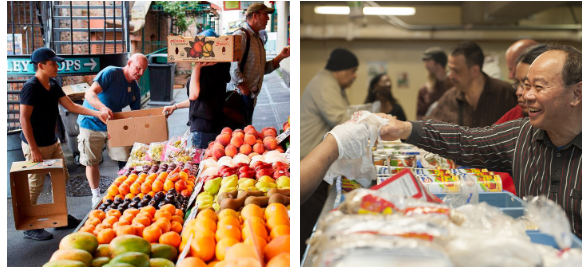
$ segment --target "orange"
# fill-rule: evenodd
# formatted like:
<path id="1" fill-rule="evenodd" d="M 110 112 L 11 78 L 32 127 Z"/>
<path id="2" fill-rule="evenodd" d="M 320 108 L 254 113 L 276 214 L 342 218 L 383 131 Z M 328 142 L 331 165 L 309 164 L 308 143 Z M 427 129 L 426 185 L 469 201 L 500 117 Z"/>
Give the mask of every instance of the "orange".
<path id="1" fill-rule="evenodd" d="M 188 174 L 186 172 L 182 171 L 180 172 L 179 173 L 179 178 L 184 181 L 187 181 L 188 179 Z"/>
<path id="2" fill-rule="evenodd" d="M 243 223 L 244 225 L 248 223 L 261 225 L 265 226 L 266 224 L 266 222 L 260 217 L 250 217 Z"/>
<path id="3" fill-rule="evenodd" d="M 155 173 L 148 175 L 146 178 L 146 180 L 150 181 L 154 181 L 157 177 L 158 174 L 156 173 Z"/>
<path id="4" fill-rule="evenodd" d="M 123 196 L 129 193 L 130 191 L 130 185 L 126 183 L 122 183 L 118 188 L 119 190 L 119 194 L 123 195 Z"/>
<path id="5" fill-rule="evenodd" d="M 207 267 L 207 264 L 200 259 L 201 258 L 193 257 L 188 257 L 184 259 L 179 263 L 178 262 L 177 267 Z"/>
<path id="6" fill-rule="evenodd" d="M 99 244 L 109 244 L 117 235 L 115 231 L 113 229 L 107 228 L 108 229 L 104 229 L 99 232 L 98 231 L 97 237 L 96 235 Z"/>
<path id="7" fill-rule="evenodd" d="M 174 172 L 172 172 L 172 173 L 168 175 L 167 180 L 169 180 L 173 182 L 175 182 L 179 180 L 179 174 Z"/>
<path id="8" fill-rule="evenodd" d="M 192 194 L 193 189 L 188 188 L 188 189 L 181 191 L 181 195 L 186 197 L 190 197 Z"/>
<path id="9" fill-rule="evenodd" d="M 162 218 L 164 218 L 168 220 L 171 220 L 172 216 L 168 211 L 165 211 L 159 210 L 155 213 L 154 218 L 156 220 Z"/>
<path id="10" fill-rule="evenodd" d="M 94 233 L 95 227 L 94 225 L 83 225 L 85 226 L 81 227 L 79 231 L 82 232 Z"/>
<path id="11" fill-rule="evenodd" d="M 144 181 L 147 177 L 147 174 L 143 172 L 141 173 L 140 174 L 138 180 Z"/>
<path id="12" fill-rule="evenodd" d="M 260 254 L 264 252 L 265 247 L 267 244 L 267 240 L 257 235 L 255 235 L 257 246 L 258 244 L 258 250 Z M 253 238 L 251 237 L 250 237 L 245 240 L 244 239 L 244 243 L 249 245 L 254 246 Z"/>
<path id="13" fill-rule="evenodd" d="M 211 231 L 216 232 L 217 228 L 217 222 L 216 224 L 213 220 L 206 218 L 198 218 L 195 223 L 195 227 L 200 227 L 211 230 Z"/>
<path id="14" fill-rule="evenodd" d="M 242 231 L 242 235 L 243 239 L 246 239 L 251 236 L 251 230 L 253 230 L 253 233 L 265 239 L 268 238 L 268 233 L 266 229 L 265 225 L 261 225 L 258 223 L 253 223 L 250 225 L 247 224 L 250 222 L 245 222 L 245 224 L 243 227 Z"/>
<path id="15" fill-rule="evenodd" d="M 213 261 L 208 263 L 208 267 L 215 267 L 217 263 L 221 262 L 217 260 L 215 260 Z"/>
<path id="16" fill-rule="evenodd" d="M 95 231 L 96 230 L 103 230 L 101 229 L 113 228 L 111 227 L 113 226 L 108 223 L 103 223 L 96 225 Z"/>
<path id="17" fill-rule="evenodd" d="M 180 209 L 176 209 L 175 213 L 174 215 L 182 217 L 184 217 L 184 212 Z"/>
<path id="18" fill-rule="evenodd" d="M 195 226 L 197 219 L 196 217 L 196 219 L 192 219 L 184 223 L 184 227 L 195 227 Z"/>
<path id="19" fill-rule="evenodd" d="M 152 225 L 148 227 L 146 227 L 143 231 L 143 238 L 147 240 L 148 242 L 153 243 L 157 243 L 159 240 L 160 235 L 161 237 L 162 232 L 160 228 L 156 225 Z"/>
<path id="20" fill-rule="evenodd" d="M 219 220 L 217 224 L 218 226 L 223 225 L 227 225 L 229 224 L 235 226 L 240 226 L 240 222 L 239 222 L 238 218 L 237 218 L 233 216 L 227 216 L 220 220 Z"/>
<path id="21" fill-rule="evenodd" d="M 90 217 L 94 217 L 100 219 L 102 221 L 106 217 L 106 213 L 104 211 L 100 210 L 94 210 L 92 211 L 91 211 L 89 215 Z"/>
<path id="22" fill-rule="evenodd" d="M 215 233 L 207 229 L 195 227 L 191 229 L 191 233 L 194 234 L 194 237 L 209 237 L 215 240 Z M 188 234 L 190 233 L 190 230 L 185 232 Z"/>
<path id="23" fill-rule="evenodd" d="M 182 224 L 176 221 L 172 221 L 171 226 L 171 231 L 173 231 L 179 234 L 181 233 L 183 229 Z"/>
<path id="24" fill-rule="evenodd" d="M 115 229 L 116 234 L 117 236 L 126 235 L 135 235 L 135 228 L 130 225 L 126 225 L 122 226 L 117 228 L 119 229 Z"/>
<path id="25" fill-rule="evenodd" d="M 155 215 L 156 211 L 155 207 L 151 206 L 147 206 L 142 208 L 141 207 L 140 212 L 148 212 L 150 214 L 151 218 Z"/>
<path id="26" fill-rule="evenodd" d="M 202 211 L 198 212 L 198 214 L 196 218 L 208 218 L 216 222 L 218 221 L 218 219 L 217 215 L 213 209 L 208 208 Z"/>
<path id="27" fill-rule="evenodd" d="M 159 181 L 155 181 L 152 186 L 152 191 L 154 192 L 158 192 L 163 190 L 163 183 Z"/>
<path id="28" fill-rule="evenodd" d="M 215 249 L 216 245 L 214 239 L 207 237 L 198 237 L 191 241 L 190 248 L 190 252 L 193 257 L 197 257 L 206 262 L 211 260 L 215 254 Z"/>
<path id="29" fill-rule="evenodd" d="M 84 225 L 91 225 L 95 226 L 101 223 L 102 222 L 101 219 L 93 217 L 90 218 L 86 221 Z"/>
<path id="30" fill-rule="evenodd" d="M 141 192 L 141 184 L 138 182 L 133 183 L 130 187 L 130 191 L 131 193 L 136 195 L 137 194 Z"/>
<path id="31" fill-rule="evenodd" d="M 118 177 L 113 181 L 116 182 L 122 182 L 127 179 L 127 176 L 123 175 Z"/>
<path id="32" fill-rule="evenodd" d="M 140 212 L 140 210 L 135 208 L 127 208 L 129 209 L 125 210 L 124 214 L 129 214 L 135 216 Z"/>
<path id="33" fill-rule="evenodd" d="M 106 216 L 113 216 L 117 218 L 117 219 L 121 217 L 121 215 L 122 215 L 120 211 L 115 209 L 111 209 L 113 210 L 109 210 L 106 214 Z"/>
<path id="34" fill-rule="evenodd" d="M 172 223 L 174 220 L 175 222 L 184 223 L 184 221 L 182 217 L 181 216 L 173 215 L 171 219 Z"/>
<path id="35" fill-rule="evenodd" d="M 143 194 L 146 194 L 150 192 L 152 188 L 152 183 L 149 181 L 147 181 L 142 184 L 140 189 Z"/>
<path id="36" fill-rule="evenodd" d="M 239 216 L 239 212 L 238 214 L 235 210 L 228 208 L 221 210 L 218 215 L 218 218 L 219 220 L 226 216 L 233 216 L 238 218 Z"/>
<path id="37" fill-rule="evenodd" d="M 127 179 L 128 181 L 133 182 L 138 178 L 138 175 L 136 174 L 130 174 L 128 178 Z"/>
<path id="38" fill-rule="evenodd" d="M 154 197 L 155 193 L 156 192 L 152 190 L 152 191 L 148 193 L 151 197 Z"/>
<path id="39" fill-rule="evenodd" d="M 171 204 L 167 204 L 162 206 L 161 205 L 160 210 L 167 211 L 173 216 L 175 214 L 175 210 L 176 210 L 175 206 Z"/>
<path id="40" fill-rule="evenodd" d="M 114 196 L 110 195 L 111 194 L 107 194 L 103 197 L 102 202 L 104 203 L 108 200 L 114 200 Z"/>
<path id="41" fill-rule="evenodd" d="M 273 228 L 279 225 L 290 225 L 290 221 L 288 217 L 283 215 L 277 215 L 272 217 L 271 217 L 268 219 L 266 223 L 268 228 L 271 230 L 273 230 Z"/>
<path id="42" fill-rule="evenodd" d="M 147 218 L 151 223 L 151 221 L 153 218 L 153 216 L 148 212 L 141 212 L 134 218 L 140 217 L 144 217 Z"/>
<path id="43" fill-rule="evenodd" d="M 241 234 L 240 227 L 229 224 L 224 224 L 226 225 L 219 225 L 215 235 L 217 242 L 224 238 L 229 237 L 231 237 L 240 241 L 242 237 L 241 238 Z"/>
<path id="44" fill-rule="evenodd" d="M 280 253 L 272 258 L 266 265 L 266 267 L 290 267 L 290 253 Z"/>
<path id="45" fill-rule="evenodd" d="M 216 259 L 220 261 L 224 260 L 225 259 L 225 255 L 228 249 L 229 248 L 234 245 L 240 242 L 234 238 L 228 237 L 219 241 L 216 245 Z"/>
<path id="46" fill-rule="evenodd" d="M 156 179 L 160 181 L 163 180 L 165 180 L 167 178 L 168 174 L 167 172 L 163 172 L 159 174 Z"/>
<path id="47" fill-rule="evenodd" d="M 179 180 L 175 182 L 174 186 L 177 191 L 180 192 L 187 189 L 187 185 L 184 181 L 180 180 Z"/>
<path id="48" fill-rule="evenodd" d="M 112 196 L 117 196 L 115 195 L 119 194 L 119 190 L 118 186 L 114 185 L 112 185 L 107 189 L 107 193 Z"/>
<path id="49" fill-rule="evenodd" d="M 133 224 L 138 223 L 139 223 L 146 227 L 151 225 L 151 221 L 150 218 L 146 217 L 142 215 L 141 216 L 137 215 L 132 221 Z"/>
<path id="50" fill-rule="evenodd" d="M 163 190 L 166 192 L 169 191 L 169 190 L 174 188 L 174 182 L 170 181 L 171 180 L 166 180 L 163 186 Z"/>
<path id="51" fill-rule="evenodd" d="M 110 226 L 114 225 L 114 223 L 118 222 L 118 218 L 114 216 L 109 216 L 105 218 L 102 222 L 102 224 L 108 224 Z"/>
<path id="52" fill-rule="evenodd" d="M 181 238 L 179 234 L 175 232 L 171 231 L 173 232 L 168 232 L 161 235 L 159 239 L 159 243 L 161 244 L 165 244 L 175 247 L 173 248 L 178 248 L 181 242 Z"/>
<path id="53" fill-rule="evenodd" d="M 144 193 L 140 193 L 136 196 L 138 197 L 142 199 L 143 199 L 145 194 Z"/>
<path id="54" fill-rule="evenodd" d="M 128 225 L 130 225 L 130 223 L 126 221 L 120 221 L 115 223 L 114 223 L 112 227 L 115 231 L 120 227 Z"/>
<path id="55" fill-rule="evenodd" d="M 123 200 L 125 199 L 124 195 L 120 194 L 119 194 L 115 196 L 113 200 L 116 200 L 116 198 L 119 198 Z"/>
<path id="56" fill-rule="evenodd" d="M 119 218 L 119 222 L 128 222 L 126 223 L 131 224 L 134 218 L 135 218 L 134 216 L 130 214 L 126 214 L 126 210 L 125 213 L 125 214 Z"/>
<path id="57" fill-rule="evenodd" d="M 274 257 L 281 253 L 289 253 L 290 251 L 290 235 L 283 235 L 277 237 L 271 241 L 267 244 L 264 250 L 266 260 L 270 260 Z"/>
<path id="58" fill-rule="evenodd" d="M 257 254 L 253 246 L 243 243 L 237 243 L 229 248 L 225 255 L 225 260 L 233 260 L 247 258 L 253 258 L 257 260 L 258 258 Z"/>
<path id="59" fill-rule="evenodd" d="M 152 225 L 157 225 L 162 231 L 162 233 L 166 233 L 170 231 L 171 229 L 171 223 L 169 220 L 165 219 L 159 219 Z"/>
<path id="60" fill-rule="evenodd" d="M 182 237 L 182 242 L 180 244 L 179 248 L 179 252 L 181 253 L 183 252 L 185 247 L 187 243 L 187 240 Z"/>
<path id="61" fill-rule="evenodd" d="M 135 194 L 131 193 L 129 193 L 123 198 L 128 199 L 133 199 L 135 196 Z"/>
<path id="62" fill-rule="evenodd" d="M 214 266 L 218 267 L 222 266 L 223 267 L 231 267 L 235 268 L 239 267 L 261 267 L 261 264 L 257 258 L 247 257 L 245 258 L 244 258 L 229 260 L 222 261 L 218 263 Z"/>
<path id="63" fill-rule="evenodd" d="M 278 225 L 272 229 L 270 235 L 271 239 L 274 239 L 279 236 L 284 235 L 289 235 L 290 233 L 290 227 L 287 225 Z"/>
<path id="64" fill-rule="evenodd" d="M 145 227 L 147 227 L 140 223 L 134 223 L 130 225 L 135 229 L 135 235 L 142 237 L 143 231 L 145 229 Z"/>
<path id="65" fill-rule="evenodd" d="M 268 206 L 265 210 L 265 218 L 266 220 L 275 215 L 278 214 L 286 216 L 288 216 L 288 211 L 286 207 L 282 204 L 278 203 L 273 203 L 269 205 Z"/>
<path id="66" fill-rule="evenodd" d="M 255 204 L 250 204 L 243 207 L 243 209 L 241 211 L 241 218 L 244 220 L 248 219 L 250 217 L 262 217 L 263 219 L 264 214 L 263 209 L 257 205 Z"/>

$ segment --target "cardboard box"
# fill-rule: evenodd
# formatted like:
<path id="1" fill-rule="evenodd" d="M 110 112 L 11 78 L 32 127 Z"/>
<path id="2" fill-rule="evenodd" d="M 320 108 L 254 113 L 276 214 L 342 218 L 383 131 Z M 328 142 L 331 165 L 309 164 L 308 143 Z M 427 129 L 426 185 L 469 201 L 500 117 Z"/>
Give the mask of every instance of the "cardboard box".
<path id="1" fill-rule="evenodd" d="M 131 146 L 136 142 L 148 144 L 152 142 L 160 142 L 168 140 L 168 127 L 166 117 L 162 114 L 163 108 L 156 108 L 152 109 L 148 109 L 125 112 L 114 113 L 114 118 L 107 121 L 107 132 L 109 136 L 109 143 L 111 147 Z"/>
<path id="2" fill-rule="evenodd" d="M 186 37 L 170 35 L 168 38 L 168 62 L 232 62 L 239 61 L 242 53 L 241 42 L 241 36 L 219 36 L 219 38 L 202 36 Z"/>
<path id="3" fill-rule="evenodd" d="M 66 95 L 72 100 L 83 100 L 85 95 L 85 93 L 90 87 L 90 85 L 86 83 L 80 83 L 82 84 L 77 84 L 65 86 L 62 88 Z"/>
<path id="4" fill-rule="evenodd" d="M 64 165 L 61 159 L 53 159 L 38 163 L 26 161 L 20 162 L 13 162 L 10 171 L 10 184 L 12 195 L 12 203 L 14 215 L 15 227 L 18 230 L 25 230 L 46 228 L 67 226 L 68 222 L 67 219 L 68 215 L 67 211 L 65 170 Z M 32 205 L 30 199 L 28 175 L 37 173 L 50 174 L 53 197 L 53 203 Z"/>

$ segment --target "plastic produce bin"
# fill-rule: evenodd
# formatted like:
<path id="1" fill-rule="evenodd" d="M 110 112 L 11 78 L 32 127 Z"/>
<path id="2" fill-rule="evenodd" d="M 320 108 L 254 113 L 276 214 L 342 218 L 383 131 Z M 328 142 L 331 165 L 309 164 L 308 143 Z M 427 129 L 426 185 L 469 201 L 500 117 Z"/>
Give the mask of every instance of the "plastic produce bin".
<path id="1" fill-rule="evenodd" d="M 510 216 L 514 218 L 520 217 L 524 215 L 525 207 L 527 203 L 518 197 L 509 192 L 501 192 L 499 193 L 479 193 L 479 202 L 485 202 L 492 206 L 498 207 L 503 213 Z M 442 200 L 446 194 L 434 194 Z"/>
<path id="2" fill-rule="evenodd" d="M 527 235 L 531 238 L 531 242 L 551 246 L 557 249 L 559 249 L 558 245 L 556 244 L 555 239 L 551 236 L 536 230 L 530 230 L 526 231 Z M 582 248 L 582 242 L 577 236 L 573 235 L 572 240 L 572 248 Z"/>
<path id="3" fill-rule="evenodd" d="M 174 78 L 176 63 L 171 63 L 163 62 L 167 58 L 167 54 L 153 54 L 148 57 L 149 62 L 148 67 L 149 72 L 150 94 L 150 100 L 149 105 L 162 106 L 170 105 L 174 104 L 173 95 L 173 90 Z"/>

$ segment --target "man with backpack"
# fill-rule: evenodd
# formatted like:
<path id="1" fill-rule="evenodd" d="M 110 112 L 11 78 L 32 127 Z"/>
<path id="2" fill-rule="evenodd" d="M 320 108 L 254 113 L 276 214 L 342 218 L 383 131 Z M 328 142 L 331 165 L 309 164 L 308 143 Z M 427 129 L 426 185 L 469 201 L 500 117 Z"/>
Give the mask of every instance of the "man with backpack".
<path id="1" fill-rule="evenodd" d="M 241 28 L 233 33 L 233 35 L 241 35 L 243 52 L 242 59 L 238 62 L 231 63 L 231 83 L 235 85 L 241 95 L 243 101 L 245 116 L 245 125 L 252 125 L 252 119 L 257 97 L 260 92 L 265 74 L 268 74 L 274 71 L 282 60 L 290 56 L 290 51 L 289 47 L 284 48 L 274 59 L 267 61 L 266 54 L 263 42 L 260 38 L 259 31 L 265 29 L 269 18 L 269 14 L 274 13 L 274 8 L 270 8 L 261 3 L 256 3 L 249 6 L 246 12 L 246 24 Z"/>

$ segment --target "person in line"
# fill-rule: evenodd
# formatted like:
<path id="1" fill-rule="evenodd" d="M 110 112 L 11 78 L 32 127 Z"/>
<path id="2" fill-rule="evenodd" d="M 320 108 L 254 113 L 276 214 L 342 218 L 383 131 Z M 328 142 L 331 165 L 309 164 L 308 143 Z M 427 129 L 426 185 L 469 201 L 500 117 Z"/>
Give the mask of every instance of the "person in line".
<path id="1" fill-rule="evenodd" d="M 484 60 L 484 55 L 482 50 L 476 43 L 469 41 L 458 43 L 449 56 L 448 63 L 450 71 L 449 78 L 453 81 L 454 87 L 446 92 L 439 100 L 436 108 L 432 111 L 430 115 L 423 118 L 437 120 L 469 127 L 482 127 L 491 125 L 509 110 L 513 108 L 517 103 L 517 99 L 511 84 L 490 77 L 482 71 Z"/>
<path id="2" fill-rule="evenodd" d="M 392 85 L 390 77 L 386 74 L 379 74 L 374 77 L 370 82 L 368 90 L 368 95 L 366 99 L 365 103 L 373 103 L 379 100 L 380 104 L 380 111 L 386 114 L 390 114 L 397 117 L 400 120 L 406 120 L 406 117 L 404 111 L 401 106 L 393 96 L 392 91 Z"/>
<path id="3" fill-rule="evenodd" d="M 580 238 L 582 237 L 581 193 L 582 185 L 582 140 L 582 54 L 575 48 L 565 45 L 549 45 L 546 52 L 542 54 L 532 63 L 524 80 L 524 98 L 529 110 L 529 117 L 483 128 L 464 128 L 459 125 L 430 120 L 426 121 L 408 122 L 399 121 L 389 115 L 377 114 L 389 120 L 388 124 L 382 127 L 380 134 L 383 140 L 390 141 L 401 139 L 405 142 L 455 161 L 460 165 L 490 169 L 494 171 L 512 172 L 516 192 L 518 197 L 545 195 L 562 206 L 571 224 L 572 232 Z M 308 198 L 313 189 L 321 182 L 324 175 L 316 172 L 327 171 L 329 166 L 339 157 L 338 142 L 332 135 L 327 135 L 324 141 L 301 162 L 301 202 Z M 365 128 L 346 128 L 342 129 L 353 134 L 340 137 L 367 137 Z M 350 143 L 363 143 L 355 141 L 340 141 L 344 145 Z"/>
<path id="4" fill-rule="evenodd" d="M 319 71 L 306 87 L 301 99 L 300 112 L 301 123 L 300 132 L 301 158 L 305 157 L 314 147 L 320 143 L 326 133 L 335 126 L 348 120 L 347 111 L 349 104 L 345 89 L 351 86 L 355 79 L 359 63 L 357 57 L 349 50 L 338 48 L 331 52 L 325 68 Z M 329 184 L 323 181 L 318 187 L 314 188 L 315 192 L 307 202 L 301 204 L 301 243 L 311 236 L 313 228 L 324 204 L 328 192 Z M 306 244 L 301 244 L 301 256 L 306 248 Z"/>
<path id="5" fill-rule="evenodd" d="M 189 118 L 188 123 L 192 137 L 192 145 L 197 149 L 207 149 L 209 142 L 214 141 L 217 136 L 225 125 L 223 117 L 223 108 L 225 104 L 225 99 L 226 85 L 231 79 L 229 71 L 232 63 L 212 63 L 196 62 L 192 69 L 192 74 L 186 86 L 188 96 L 188 100 L 169 106 L 165 106 L 163 112 L 171 115 L 176 109 L 183 108 L 189 108 Z M 199 35 L 216 36 L 215 32 L 205 31 Z"/>
<path id="6" fill-rule="evenodd" d="M 429 109 L 433 103 L 437 102 L 442 95 L 448 90 L 452 88 L 453 84 L 447 76 L 446 68 L 447 62 L 447 55 L 441 48 L 433 47 L 426 50 L 422 58 L 423 62 L 428 74 L 428 82 L 419 89 L 417 103 L 417 120 L 419 120 L 426 116 Z"/>
<path id="7" fill-rule="evenodd" d="M 106 111 L 111 119 L 113 116 L 113 112 L 121 112 L 124 107 L 129 106 L 133 110 L 137 110 L 141 109 L 141 95 L 138 81 L 142 76 L 147 68 L 148 64 L 147 58 L 142 54 L 138 53 L 131 56 L 124 67 L 120 67 L 108 66 L 97 74 L 91 87 L 86 91 L 83 106 L 90 109 L 102 111 Z M 92 204 L 95 205 L 100 201 L 100 190 L 99 185 L 100 177 L 99 164 L 102 158 L 102 153 L 104 146 L 109 141 L 106 124 L 96 117 L 80 115 L 77 121 L 80 127 L 80 133 L 78 136 L 78 148 L 80 152 L 80 164 L 86 166 L 86 174 L 92 194 Z M 131 147 L 112 147 L 108 146 L 108 153 L 111 159 L 118 162 L 119 169 L 124 167 L 130 155 Z"/>
<path id="8" fill-rule="evenodd" d="M 506 62 L 507 67 L 509 72 L 508 75 L 508 79 L 516 81 L 516 67 L 518 62 L 517 60 L 525 51 L 534 46 L 538 44 L 536 41 L 529 39 L 521 39 L 512 44 L 507 50 L 505 54 Z"/>
<path id="9" fill-rule="evenodd" d="M 518 100 L 518 105 L 516 106 L 501 117 L 495 124 L 499 124 L 520 118 L 528 117 L 528 109 L 525 104 L 523 96 L 524 85 L 523 81 L 527 74 L 530 66 L 537 57 L 546 51 L 547 44 L 540 44 L 530 48 L 516 60 L 517 64 L 515 70 L 515 83 L 513 83 L 513 88 L 516 88 L 516 93 Z"/>
<path id="10" fill-rule="evenodd" d="M 58 72 L 58 62 L 63 62 L 64 58 L 58 57 L 54 51 L 48 48 L 40 48 L 31 53 L 31 60 L 36 75 L 27 80 L 20 92 L 20 123 L 22 127 L 21 137 L 23 153 L 27 161 L 38 162 L 49 159 L 62 159 L 65 170 L 65 180 L 69 179 L 65 158 L 55 132 L 58 114 L 58 103 L 69 111 L 73 113 L 94 116 L 102 122 L 106 121 L 108 117 L 108 111 L 104 110 L 98 111 L 88 109 L 72 102 L 55 79 Z M 30 199 L 31 204 L 36 205 L 44 186 L 45 174 L 32 174 L 28 176 Z M 52 234 L 43 229 L 24 230 L 24 238 L 39 240 L 48 240 L 53 238 Z M 64 228 L 75 228 L 81 221 L 68 214 L 68 225 Z"/>
<path id="11" fill-rule="evenodd" d="M 230 73 L 231 77 L 231 83 L 236 86 L 242 97 L 243 103 L 245 107 L 245 125 L 251 125 L 255 106 L 262 87 L 264 75 L 273 72 L 279 65 L 282 60 L 290 56 L 290 51 L 289 47 L 284 48 L 276 57 L 271 60 L 266 60 L 266 53 L 263 42 L 260 38 L 260 31 L 266 28 L 269 18 L 268 14 L 273 13 L 275 9 L 267 7 L 262 3 L 255 3 L 250 5 L 246 12 L 246 22 L 243 27 L 232 34 L 241 36 L 243 58 L 240 61 L 231 63 Z M 249 50 L 247 50 L 247 44 L 249 44 Z"/>

